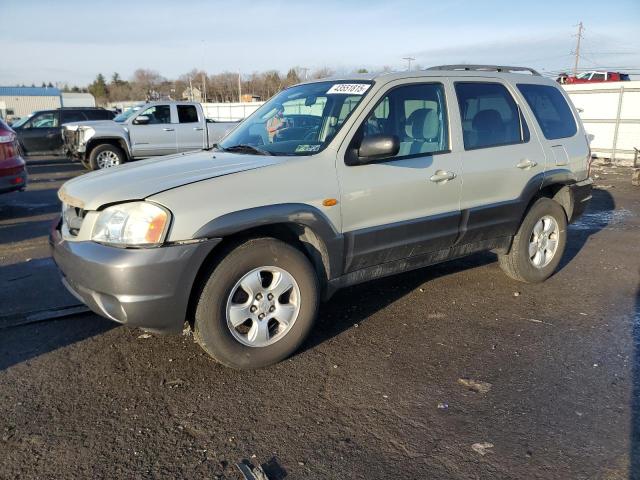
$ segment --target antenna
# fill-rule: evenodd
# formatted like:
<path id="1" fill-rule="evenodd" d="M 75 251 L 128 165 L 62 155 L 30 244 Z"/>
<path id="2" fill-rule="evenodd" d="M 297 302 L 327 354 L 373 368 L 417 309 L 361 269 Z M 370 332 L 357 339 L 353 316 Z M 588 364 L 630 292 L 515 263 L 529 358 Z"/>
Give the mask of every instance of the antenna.
<path id="1" fill-rule="evenodd" d="M 576 76 L 578 72 L 578 66 L 580 54 L 581 39 L 582 39 L 584 29 L 582 21 L 580 21 L 578 25 L 577 42 L 575 53 L 575 60 L 573 73 L 575 77 Z"/>

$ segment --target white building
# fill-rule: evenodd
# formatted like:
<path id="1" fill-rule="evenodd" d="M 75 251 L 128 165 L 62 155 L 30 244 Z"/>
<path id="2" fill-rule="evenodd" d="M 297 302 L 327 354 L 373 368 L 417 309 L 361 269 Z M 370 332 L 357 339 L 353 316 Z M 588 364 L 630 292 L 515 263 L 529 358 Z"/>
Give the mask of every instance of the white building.
<path id="1" fill-rule="evenodd" d="M 35 87 L 0 87 L 0 104 L 4 104 L 2 113 L 0 112 L 4 118 L 11 117 L 17 118 L 26 116 L 37 110 L 61 108 L 61 92 L 57 88 Z"/>
<path id="2" fill-rule="evenodd" d="M 89 93 L 69 92 L 61 92 L 61 101 L 62 107 L 96 107 L 95 99 L 93 95 Z"/>

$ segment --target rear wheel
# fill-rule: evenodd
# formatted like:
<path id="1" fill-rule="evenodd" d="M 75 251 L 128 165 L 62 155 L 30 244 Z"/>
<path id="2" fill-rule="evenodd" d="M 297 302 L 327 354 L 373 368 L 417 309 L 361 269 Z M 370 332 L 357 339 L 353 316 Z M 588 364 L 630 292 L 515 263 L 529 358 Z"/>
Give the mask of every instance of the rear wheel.
<path id="1" fill-rule="evenodd" d="M 102 144 L 94 148 L 89 155 L 89 165 L 91 170 L 97 170 L 115 167 L 125 162 L 125 155 L 121 148 L 110 144 Z"/>
<path id="2" fill-rule="evenodd" d="M 510 252 L 499 256 L 499 263 L 504 272 L 513 279 L 529 283 L 541 282 L 550 277 L 558 266 L 566 246 L 567 231 L 567 219 L 563 207 L 556 202 L 548 198 L 540 198 L 532 206 L 523 220 L 517 233 L 513 240 Z"/>
<path id="3" fill-rule="evenodd" d="M 318 282 L 314 269 L 303 253 L 284 242 L 271 238 L 251 239 L 231 250 L 209 275 L 199 296 L 195 314 L 194 337 L 204 350 L 221 363 L 234 368 L 249 369 L 264 367 L 282 360 L 292 354 L 301 344 L 309 333 L 315 319 L 318 303 Z"/>

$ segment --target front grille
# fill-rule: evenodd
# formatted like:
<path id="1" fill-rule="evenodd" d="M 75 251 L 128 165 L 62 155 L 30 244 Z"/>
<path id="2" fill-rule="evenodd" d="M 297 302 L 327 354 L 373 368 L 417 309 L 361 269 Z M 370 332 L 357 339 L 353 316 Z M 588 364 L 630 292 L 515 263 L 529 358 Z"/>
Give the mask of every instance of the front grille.
<path id="1" fill-rule="evenodd" d="M 76 152 L 78 143 L 79 135 L 79 130 L 71 130 L 64 127 L 62 135 L 64 144 L 64 150 L 68 155 L 72 154 Z"/>
<path id="2" fill-rule="evenodd" d="M 76 207 L 67 204 L 63 204 L 63 210 L 62 212 L 63 222 L 67 229 L 70 235 L 77 236 L 79 232 L 86 214 L 86 211 L 78 207 Z"/>

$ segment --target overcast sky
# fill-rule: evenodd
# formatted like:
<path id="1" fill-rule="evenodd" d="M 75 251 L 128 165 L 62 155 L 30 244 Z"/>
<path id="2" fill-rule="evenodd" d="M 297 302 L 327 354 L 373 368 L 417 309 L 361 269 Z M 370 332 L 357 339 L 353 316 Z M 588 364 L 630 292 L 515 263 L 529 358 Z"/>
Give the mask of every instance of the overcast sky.
<path id="1" fill-rule="evenodd" d="M 109 78 L 114 71 L 127 79 L 137 67 L 152 69 L 171 79 L 194 68 L 203 68 L 210 72 L 239 71 L 245 74 L 268 69 L 286 70 L 293 66 L 316 68 L 327 66 L 338 71 L 351 71 L 358 68 L 377 69 L 387 65 L 393 69 L 407 68 L 401 57 L 412 56 L 422 67 L 446 63 L 487 63 L 531 66 L 546 71 L 569 70 L 573 65 L 576 25 L 581 19 L 585 26 L 581 63 L 582 68 L 605 67 L 616 70 L 640 69 L 640 0 L 528 1 L 453 0 L 351 1 L 326 0 L 318 1 L 259 0 L 253 1 L 138 0 L 80 1 L 0 0 L 2 63 L 0 69 L 0 85 L 52 82 L 86 85 L 100 72 Z"/>

